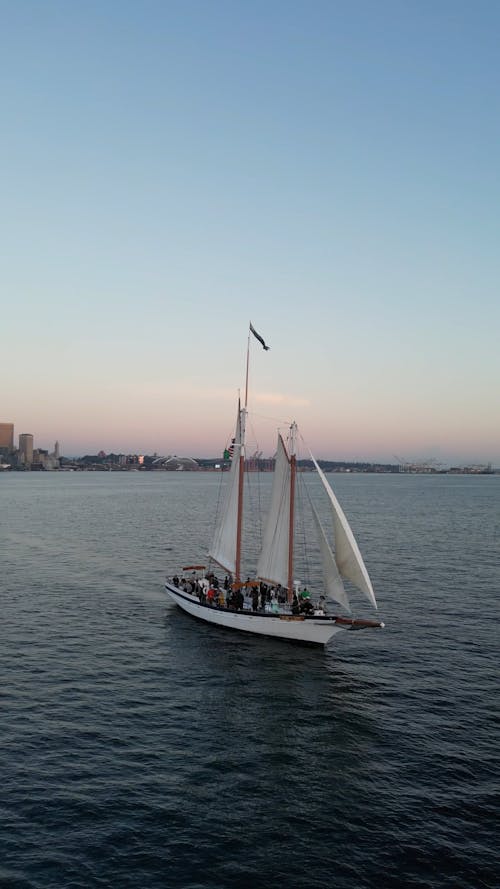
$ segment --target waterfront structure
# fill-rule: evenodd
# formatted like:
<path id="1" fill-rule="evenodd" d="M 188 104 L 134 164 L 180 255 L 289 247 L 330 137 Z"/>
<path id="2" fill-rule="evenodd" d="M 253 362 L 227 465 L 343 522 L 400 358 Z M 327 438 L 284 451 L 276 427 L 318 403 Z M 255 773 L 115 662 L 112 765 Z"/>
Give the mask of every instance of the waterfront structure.
<path id="1" fill-rule="evenodd" d="M 19 434 L 19 453 L 20 461 L 22 464 L 31 466 L 33 462 L 33 435 L 28 433 Z"/>
<path id="2" fill-rule="evenodd" d="M 39 469 L 47 471 L 56 470 L 60 468 L 60 458 L 56 456 L 56 452 L 50 453 L 46 450 L 40 449 L 33 450 L 33 460 L 31 468 L 34 469 Z"/>
<path id="3" fill-rule="evenodd" d="M 153 461 L 152 468 L 170 471 L 191 471 L 200 469 L 197 461 L 189 457 L 180 457 L 173 455 L 175 456 L 161 457 Z"/>
<path id="4" fill-rule="evenodd" d="M 5 449 L 11 452 L 14 448 L 14 424 L 12 423 L 5 422 L 0 424 L 0 449 Z"/>

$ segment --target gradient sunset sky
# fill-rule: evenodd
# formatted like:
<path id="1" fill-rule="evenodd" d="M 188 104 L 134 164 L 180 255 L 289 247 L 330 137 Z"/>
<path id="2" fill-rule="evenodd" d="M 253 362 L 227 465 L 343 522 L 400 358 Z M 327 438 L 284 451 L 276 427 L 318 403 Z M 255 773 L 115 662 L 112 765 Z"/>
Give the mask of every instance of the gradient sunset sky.
<path id="1" fill-rule="evenodd" d="M 51 448 L 57 438 L 66 456 L 103 451 L 214 456 L 223 451 L 235 417 L 238 388 L 243 388 L 249 319 L 272 347 L 268 353 L 252 342 L 249 408 L 257 446 L 270 455 L 276 427 L 296 418 L 317 457 L 335 459 L 435 458 L 444 462 L 500 462 L 500 113 L 500 5 L 496 2 L 374 2 L 246 2 L 204 1 L 17 2 L 1 4 L 0 55 L 1 89 L 1 422 L 15 422 L 15 434 L 33 432 L 36 446 Z"/>

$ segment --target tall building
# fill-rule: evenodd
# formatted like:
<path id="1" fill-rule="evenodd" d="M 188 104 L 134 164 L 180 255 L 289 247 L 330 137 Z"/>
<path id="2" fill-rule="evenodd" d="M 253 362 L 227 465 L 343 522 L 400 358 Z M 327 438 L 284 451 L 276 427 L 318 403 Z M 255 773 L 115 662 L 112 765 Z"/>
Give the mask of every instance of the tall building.
<path id="1" fill-rule="evenodd" d="M 14 423 L 0 423 L 0 448 L 4 448 L 9 450 L 13 450 L 14 446 Z"/>
<path id="2" fill-rule="evenodd" d="M 31 465 L 33 461 L 33 435 L 25 433 L 19 435 L 19 442 L 20 462 L 26 465 Z"/>

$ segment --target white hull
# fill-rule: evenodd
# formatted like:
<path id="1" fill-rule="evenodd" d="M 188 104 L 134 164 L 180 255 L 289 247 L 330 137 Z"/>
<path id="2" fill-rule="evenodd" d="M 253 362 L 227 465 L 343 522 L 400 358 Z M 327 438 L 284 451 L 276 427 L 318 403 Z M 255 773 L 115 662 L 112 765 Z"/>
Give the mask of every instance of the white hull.
<path id="1" fill-rule="evenodd" d="M 353 628 L 349 625 L 336 623 L 336 617 L 313 617 L 304 618 L 300 616 L 263 614 L 242 611 L 237 612 L 200 603 L 197 596 L 185 593 L 167 581 L 165 588 L 171 599 L 185 611 L 193 616 L 217 625 L 246 632 L 294 641 L 325 645 L 338 633 Z"/>

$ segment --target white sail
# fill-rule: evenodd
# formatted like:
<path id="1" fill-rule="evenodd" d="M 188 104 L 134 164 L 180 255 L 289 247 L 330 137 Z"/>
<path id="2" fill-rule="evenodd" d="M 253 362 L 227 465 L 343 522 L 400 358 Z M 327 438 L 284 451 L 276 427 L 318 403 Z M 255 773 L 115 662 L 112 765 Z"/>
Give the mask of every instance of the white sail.
<path id="1" fill-rule="evenodd" d="M 290 463 L 283 440 L 279 434 L 270 509 L 265 526 L 262 549 L 257 566 L 257 577 L 275 584 L 279 583 L 286 588 L 288 583 L 289 535 L 290 509 Z"/>
<path id="2" fill-rule="evenodd" d="M 332 506 L 335 538 L 335 557 L 337 566 L 342 577 L 352 582 L 360 591 L 364 593 L 373 606 L 377 607 L 376 601 L 371 582 L 352 531 L 346 518 L 324 474 L 312 454 L 312 459 L 329 497 Z"/>
<path id="3" fill-rule="evenodd" d="M 238 407 L 238 413 L 231 466 L 227 483 L 222 511 L 214 536 L 209 556 L 219 565 L 234 576 L 236 571 L 236 557 L 238 514 L 238 499 L 240 472 L 240 457 L 244 452 L 244 428 L 245 412 Z"/>
<path id="4" fill-rule="evenodd" d="M 349 600 L 346 593 L 343 582 L 336 564 L 335 559 L 316 511 L 311 502 L 311 507 L 317 530 L 322 560 L 324 582 L 327 598 L 332 599 L 341 604 L 349 611 L 351 610 Z"/>

